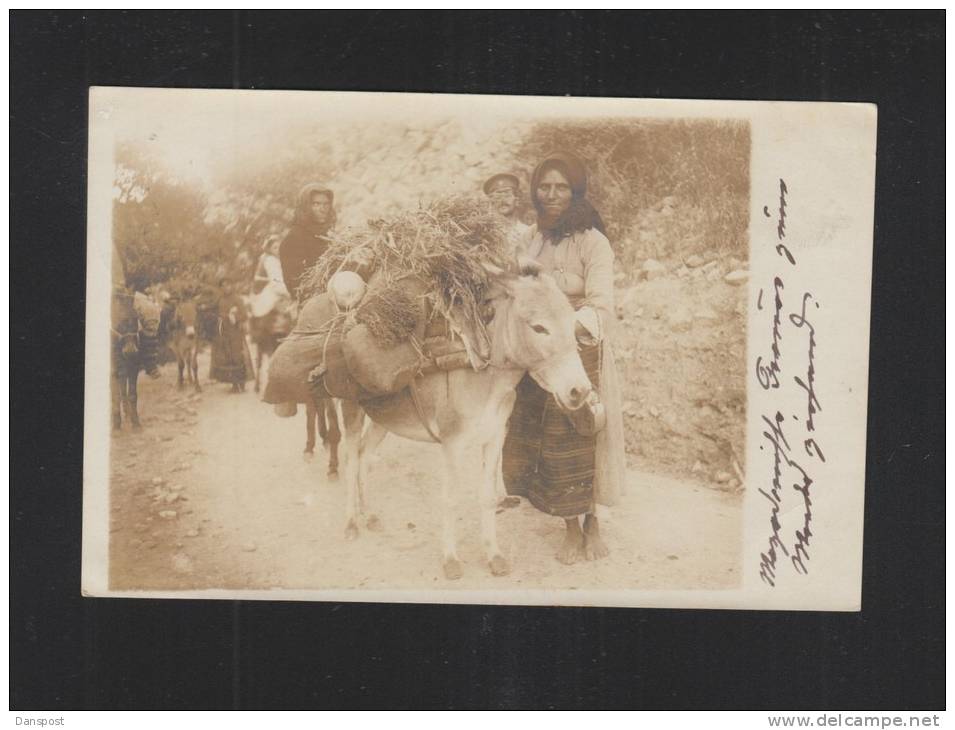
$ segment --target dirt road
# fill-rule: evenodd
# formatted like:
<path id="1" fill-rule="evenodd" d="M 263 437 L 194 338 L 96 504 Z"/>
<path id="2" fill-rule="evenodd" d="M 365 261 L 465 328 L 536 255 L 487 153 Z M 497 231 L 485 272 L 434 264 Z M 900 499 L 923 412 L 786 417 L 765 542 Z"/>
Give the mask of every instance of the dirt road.
<path id="1" fill-rule="evenodd" d="M 601 561 L 564 566 L 554 556 L 563 534 L 563 521 L 542 514 L 526 503 L 498 514 L 499 541 L 513 568 L 509 576 L 493 578 L 487 570 L 480 546 L 476 490 L 463 488 L 458 491 L 459 553 L 465 568 L 464 579 L 451 583 L 441 577 L 438 499 L 441 464 L 438 448 L 389 436 L 381 446 L 371 469 L 370 498 L 384 526 L 380 532 L 363 531 L 359 539 L 350 543 L 343 538 L 344 492 L 342 482 L 325 477 L 327 456 L 319 450 L 313 463 L 303 461 L 304 415 L 281 420 L 251 392 L 229 395 L 227 386 L 203 382 L 202 395 L 175 389 L 175 365 L 166 365 L 160 381 L 140 380 L 141 433 L 125 429 L 112 437 L 110 580 L 111 589 L 308 588 L 589 588 L 696 589 L 731 588 L 738 585 L 742 498 L 698 484 L 633 470 L 623 502 L 603 516 L 602 528 L 612 555 Z M 201 377 L 208 372 L 207 361 L 200 361 Z"/>

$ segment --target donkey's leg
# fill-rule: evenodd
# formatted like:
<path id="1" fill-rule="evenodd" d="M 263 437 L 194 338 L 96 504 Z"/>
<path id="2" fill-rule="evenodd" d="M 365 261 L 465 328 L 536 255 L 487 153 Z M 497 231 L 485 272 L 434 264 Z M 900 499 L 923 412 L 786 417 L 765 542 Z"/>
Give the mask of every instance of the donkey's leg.
<path id="1" fill-rule="evenodd" d="M 376 513 L 371 509 L 368 489 L 370 482 L 368 475 L 374 451 L 387 434 L 387 429 L 369 420 L 367 428 L 361 438 L 360 453 L 359 485 L 360 489 L 361 509 L 366 515 L 366 525 L 369 530 L 376 531 L 382 529 L 381 522 Z"/>
<path id="2" fill-rule="evenodd" d="M 177 364 L 178 370 L 177 389 L 182 390 L 184 386 L 184 372 L 189 366 L 183 356 L 177 353 Z M 188 369 L 186 374 L 189 375 Z"/>
<path id="3" fill-rule="evenodd" d="M 254 392 L 259 394 L 261 383 L 261 375 L 263 360 L 264 360 L 263 349 L 260 343 L 256 343 L 256 356 L 255 365 Z"/>
<path id="4" fill-rule="evenodd" d="M 346 515 L 345 538 L 349 540 L 357 538 L 359 533 L 358 524 L 360 508 L 359 480 L 360 474 L 360 446 L 362 426 L 364 414 L 357 402 L 347 401 L 336 401 L 340 407 L 342 424 L 344 431 L 344 478 L 346 486 Z"/>
<path id="5" fill-rule="evenodd" d="M 325 424 L 327 428 L 322 436 L 323 442 L 327 445 L 329 452 L 329 460 L 327 473 L 330 478 L 338 476 L 339 459 L 338 450 L 341 439 L 341 432 L 339 426 L 337 411 L 333 401 L 329 398 L 324 398 L 318 405 L 318 417 L 320 425 Z"/>
<path id="6" fill-rule="evenodd" d="M 303 454 L 303 458 L 307 461 L 311 461 L 314 455 L 315 439 L 315 423 L 317 412 L 317 408 L 313 402 L 306 402 L 305 406 L 307 439 Z"/>
<path id="7" fill-rule="evenodd" d="M 130 412 L 129 413 L 132 424 L 134 430 L 139 430 L 141 426 L 138 415 L 138 402 L 137 383 L 139 371 L 138 368 L 131 368 L 128 377 L 128 400 Z"/>
<path id="8" fill-rule="evenodd" d="M 337 425 L 338 421 L 337 412 L 334 403 L 331 399 L 316 398 L 314 405 L 316 409 L 318 430 L 318 434 L 324 447 L 328 442 L 328 421 L 334 421 Z"/>
<path id="9" fill-rule="evenodd" d="M 193 345 L 190 356 L 191 360 L 192 377 L 196 393 L 201 392 L 201 388 L 198 373 L 198 342 Z"/>
<path id="10" fill-rule="evenodd" d="M 457 438 L 445 440 L 442 446 L 444 454 L 446 473 L 445 478 L 442 483 L 442 496 L 441 503 L 443 531 L 443 569 L 446 579 L 453 580 L 461 578 L 463 574 L 463 568 L 456 551 L 456 527 L 454 497 L 455 486 L 461 482 L 463 472 L 461 468 L 465 451 L 464 446 L 465 439 Z"/>
<path id="11" fill-rule="evenodd" d="M 119 387 L 119 395 L 121 406 L 121 411 L 128 422 L 129 419 L 128 392 L 127 393 L 128 383 L 128 378 L 124 369 L 120 369 L 118 377 Z"/>
<path id="12" fill-rule="evenodd" d="M 496 514 L 498 505 L 497 492 L 498 475 L 501 469 L 502 448 L 506 431 L 506 421 L 511 409 L 502 407 L 497 415 L 497 422 L 493 424 L 491 436 L 482 446 L 483 471 L 480 488 L 479 500 L 480 504 L 482 541 L 492 575 L 506 575 L 510 569 L 508 562 L 502 555 L 497 542 L 496 529 Z"/>
<path id="13" fill-rule="evenodd" d="M 498 508 L 505 509 L 515 508 L 521 504 L 521 497 L 507 494 L 506 487 L 503 476 L 502 463 L 502 458 L 498 460 L 499 467 L 495 476 L 495 492 L 498 503 Z M 502 449 L 503 447 L 503 438 L 502 440 Z"/>
<path id="14" fill-rule="evenodd" d="M 117 430 L 121 429 L 122 422 L 121 409 L 121 402 L 122 398 L 121 391 L 120 376 L 116 373 L 111 374 L 110 383 L 112 414 L 112 422 L 113 428 Z"/>

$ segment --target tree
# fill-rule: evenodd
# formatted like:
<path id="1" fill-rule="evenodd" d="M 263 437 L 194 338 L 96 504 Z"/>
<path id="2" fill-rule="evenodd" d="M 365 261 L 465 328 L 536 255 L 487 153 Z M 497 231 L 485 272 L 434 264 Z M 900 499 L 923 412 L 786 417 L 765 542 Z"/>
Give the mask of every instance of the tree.
<path id="1" fill-rule="evenodd" d="M 147 155 L 130 146 L 120 146 L 117 151 L 117 162 L 114 180 L 113 227 L 113 242 L 125 260 L 128 283 L 140 290 L 150 284 L 166 281 L 177 276 L 199 275 L 205 263 L 220 261 L 226 247 L 223 237 L 204 223 L 205 201 L 201 191 L 183 181 L 173 179 Z"/>

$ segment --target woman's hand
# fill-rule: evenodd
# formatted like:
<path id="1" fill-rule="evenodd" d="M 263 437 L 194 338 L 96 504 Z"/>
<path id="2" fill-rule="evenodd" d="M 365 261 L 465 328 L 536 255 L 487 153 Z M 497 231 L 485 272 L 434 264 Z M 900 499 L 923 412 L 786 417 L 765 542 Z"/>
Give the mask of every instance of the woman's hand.
<path id="1" fill-rule="evenodd" d="M 596 345 L 600 340 L 600 328 L 599 317 L 596 311 L 591 307 L 584 307 L 576 312 L 575 319 L 575 334 L 578 342 L 585 345 Z"/>
<path id="2" fill-rule="evenodd" d="M 579 320 L 575 322 L 575 335 L 578 341 L 582 341 L 591 337 L 588 331 Z"/>

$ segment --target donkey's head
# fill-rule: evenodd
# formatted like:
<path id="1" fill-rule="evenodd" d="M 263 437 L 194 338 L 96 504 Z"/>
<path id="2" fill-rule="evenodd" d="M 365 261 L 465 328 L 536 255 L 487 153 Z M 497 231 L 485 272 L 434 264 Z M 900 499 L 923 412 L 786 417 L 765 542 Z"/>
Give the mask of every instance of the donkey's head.
<path id="1" fill-rule="evenodd" d="M 574 410 L 582 406 L 590 393 L 591 385 L 578 354 L 575 332 L 575 313 L 566 296 L 549 275 L 543 274 L 535 263 L 522 259 L 513 271 L 493 270 L 492 298 L 495 304 L 494 336 L 492 346 L 492 363 L 525 369 L 541 387 L 553 394 L 563 407 Z"/>
<path id="2" fill-rule="evenodd" d="M 139 318 L 133 303 L 133 297 L 125 293 L 114 292 L 112 299 L 111 312 L 111 329 L 114 345 L 124 358 L 133 358 L 138 354 L 139 346 Z"/>
<path id="3" fill-rule="evenodd" d="M 188 339 L 193 339 L 197 336 L 197 332 L 198 312 L 196 304 L 193 300 L 187 300 L 177 305 L 174 318 L 174 328 L 182 331 Z"/>

